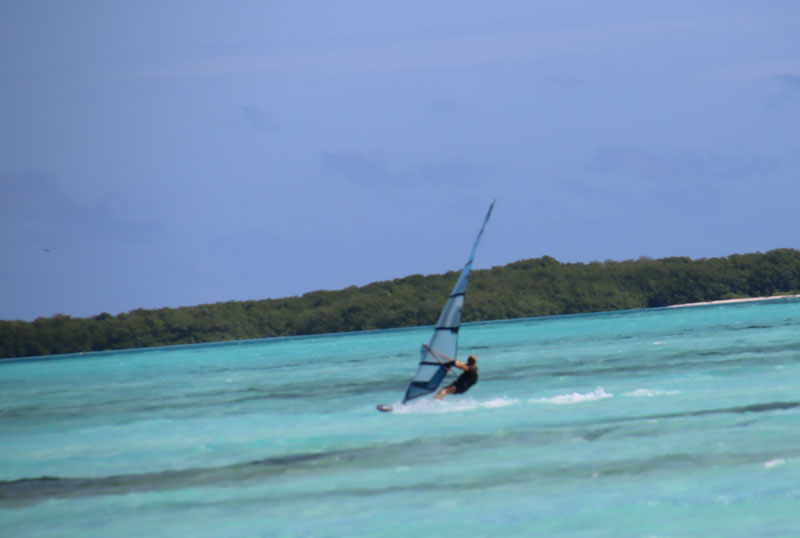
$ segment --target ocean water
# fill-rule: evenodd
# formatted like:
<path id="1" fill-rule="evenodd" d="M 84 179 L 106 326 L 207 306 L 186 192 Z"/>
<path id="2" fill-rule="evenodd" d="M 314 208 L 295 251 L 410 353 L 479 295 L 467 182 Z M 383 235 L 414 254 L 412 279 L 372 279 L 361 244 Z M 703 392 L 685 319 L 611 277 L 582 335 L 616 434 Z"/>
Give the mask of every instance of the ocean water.
<path id="1" fill-rule="evenodd" d="M 0 535 L 12 537 L 428 536 L 733 537 L 800 536 L 800 300 L 773 301 L 468 324 L 462 326 L 459 357 L 477 354 L 481 380 L 468 393 L 438 401 L 423 398 L 388 414 L 376 412 L 375 404 L 400 402 L 430 328 L 266 340 L 0 362 Z"/>

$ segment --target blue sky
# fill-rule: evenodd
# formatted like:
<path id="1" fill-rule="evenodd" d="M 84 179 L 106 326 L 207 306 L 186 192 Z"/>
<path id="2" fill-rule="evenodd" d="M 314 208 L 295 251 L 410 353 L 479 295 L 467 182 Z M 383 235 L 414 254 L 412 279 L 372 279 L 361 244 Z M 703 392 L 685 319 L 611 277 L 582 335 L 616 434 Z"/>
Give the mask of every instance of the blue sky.
<path id="1" fill-rule="evenodd" d="M 0 303 L 0 319 L 29 319 L 61 313 L 77 316 L 223 301 L 284 297 L 418 274 L 442 273 L 462 266 L 490 201 L 499 200 L 474 266 L 484 268 L 548 254 L 564 262 L 672 256 L 709 257 L 800 246 L 800 4 L 795 0 L 656 1 L 624 0 L 379 2 L 369 1 L 226 2 L 77 0 L 73 2 L 11 1 L 0 3 Z"/>

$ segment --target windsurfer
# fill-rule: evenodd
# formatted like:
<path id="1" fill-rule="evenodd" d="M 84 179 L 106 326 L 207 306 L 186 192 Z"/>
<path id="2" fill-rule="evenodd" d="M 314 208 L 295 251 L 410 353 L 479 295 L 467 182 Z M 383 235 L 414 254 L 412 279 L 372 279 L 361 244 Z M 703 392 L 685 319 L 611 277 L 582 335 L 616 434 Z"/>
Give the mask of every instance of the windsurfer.
<path id="1" fill-rule="evenodd" d="M 470 355 L 466 364 L 457 360 L 451 361 L 452 365 L 464 371 L 452 384 L 439 390 L 434 399 L 441 399 L 450 394 L 461 394 L 465 392 L 478 381 L 478 376 L 477 359 L 474 355 Z"/>

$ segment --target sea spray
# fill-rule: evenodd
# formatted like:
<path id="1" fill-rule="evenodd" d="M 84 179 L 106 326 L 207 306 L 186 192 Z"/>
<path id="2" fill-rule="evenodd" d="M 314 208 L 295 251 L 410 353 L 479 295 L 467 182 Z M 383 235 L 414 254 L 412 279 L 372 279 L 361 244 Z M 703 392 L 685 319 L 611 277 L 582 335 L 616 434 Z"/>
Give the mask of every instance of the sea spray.
<path id="1" fill-rule="evenodd" d="M 594 401 L 613 397 L 613 394 L 609 394 L 601 387 L 597 387 L 595 390 L 587 393 L 580 393 L 576 392 L 549 397 L 541 398 L 530 400 L 532 402 L 539 402 L 555 404 L 571 404 Z"/>
<path id="2" fill-rule="evenodd" d="M 681 391 L 673 390 L 647 389 L 641 388 L 634 391 L 623 394 L 626 396 L 639 397 L 670 396 L 680 394 Z"/>

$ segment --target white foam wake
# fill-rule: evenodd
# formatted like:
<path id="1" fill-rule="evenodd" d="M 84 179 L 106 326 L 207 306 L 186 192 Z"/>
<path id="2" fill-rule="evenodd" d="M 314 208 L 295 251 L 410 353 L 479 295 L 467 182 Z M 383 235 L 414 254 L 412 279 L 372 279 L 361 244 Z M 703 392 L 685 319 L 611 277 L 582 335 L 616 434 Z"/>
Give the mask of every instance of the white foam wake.
<path id="1" fill-rule="evenodd" d="M 782 458 L 775 458 L 764 463 L 764 468 L 769 469 L 785 464 L 785 460 Z"/>
<path id="2" fill-rule="evenodd" d="M 680 393 L 681 391 L 673 390 L 647 389 L 641 388 L 634 391 L 625 394 L 625 396 L 640 397 L 649 397 L 669 395 L 675 395 Z"/>
<path id="3" fill-rule="evenodd" d="M 613 394 L 608 393 L 601 387 L 597 387 L 594 391 L 587 393 L 582 393 L 574 392 L 570 394 L 565 394 L 547 398 L 542 398 L 531 400 L 531 402 L 540 402 L 556 404 L 572 404 L 599 400 L 613 397 Z"/>
<path id="4" fill-rule="evenodd" d="M 394 413 L 404 414 L 411 413 L 448 413 L 459 412 L 477 409 L 493 409 L 505 407 L 516 404 L 520 400 L 503 396 L 484 401 L 480 401 L 469 398 L 445 398 L 441 400 L 422 398 L 414 400 L 404 405 L 398 403 L 393 406 Z"/>

